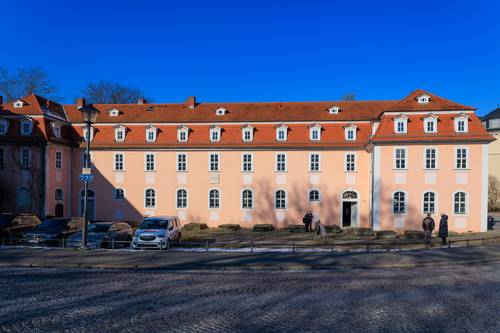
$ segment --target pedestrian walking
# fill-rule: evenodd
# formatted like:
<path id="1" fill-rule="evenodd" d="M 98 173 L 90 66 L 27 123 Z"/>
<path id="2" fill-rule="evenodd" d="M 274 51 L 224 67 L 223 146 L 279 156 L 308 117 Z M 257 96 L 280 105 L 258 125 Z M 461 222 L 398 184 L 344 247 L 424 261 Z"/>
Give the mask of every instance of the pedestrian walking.
<path id="1" fill-rule="evenodd" d="M 306 212 L 302 220 L 303 220 L 304 228 L 306 229 L 304 229 L 306 233 L 308 230 L 308 216 L 309 218 L 308 212 Z"/>
<path id="2" fill-rule="evenodd" d="M 446 240 L 448 236 L 448 217 L 445 213 L 441 214 L 441 218 L 439 224 L 439 228 L 438 235 L 442 240 L 442 245 L 446 245 Z"/>
<path id="3" fill-rule="evenodd" d="M 312 232 L 312 227 L 313 215 L 311 211 L 310 210 L 307 214 L 306 227 L 306 232 Z"/>
<path id="4" fill-rule="evenodd" d="M 432 218 L 430 213 L 429 212 L 423 220 L 422 225 L 425 235 L 425 243 L 427 244 L 431 244 L 431 239 L 432 233 L 435 227 L 435 223 L 433 218 Z"/>

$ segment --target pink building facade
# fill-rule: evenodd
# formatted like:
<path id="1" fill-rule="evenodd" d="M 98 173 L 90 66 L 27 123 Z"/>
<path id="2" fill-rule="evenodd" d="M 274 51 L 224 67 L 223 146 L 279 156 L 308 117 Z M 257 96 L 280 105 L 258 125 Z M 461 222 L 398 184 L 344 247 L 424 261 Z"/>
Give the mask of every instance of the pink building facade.
<path id="1" fill-rule="evenodd" d="M 193 96 L 180 104 L 148 104 L 142 99 L 136 104 L 90 105 L 100 112 L 91 132 L 91 156 L 94 179 L 90 185 L 91 216 L 96 219 L 137 220 L 150 215 L 178 215 L 183 223 L 200 222 L 215 226 L 225 223 L 236 223 L 247 227 L 259 223 L 271 223 L 278 227 L 301 223 L 302 216 L 308 209 L 318 214 L 325 224 L 401 231 L 420 228 L 421 219 L 429 212 L 438 220 L 440 212 L 450 215 L 450 229 L 461 232 L 486 230 L 487 205 L 488 145 L 493 139 L 483 128 L 473 109 L 418 89 L 400 101 L 355 101 L 288 103 L 197 103 Z M 79 176 L 83 164 L 84 128 L 78 108 L 86 102 L 80 99 L 76 104 L 60 106 L 64 112 L 67 142 L 48 142 L 45 149 L 45 197 L 42 210 L 49 215 L 61 214 L 60 205 L 64 205 L 63 215 L 74 216 L 81 214 L 83 189 Z M 2 109 L 15 110 L 7 104 Z"/>

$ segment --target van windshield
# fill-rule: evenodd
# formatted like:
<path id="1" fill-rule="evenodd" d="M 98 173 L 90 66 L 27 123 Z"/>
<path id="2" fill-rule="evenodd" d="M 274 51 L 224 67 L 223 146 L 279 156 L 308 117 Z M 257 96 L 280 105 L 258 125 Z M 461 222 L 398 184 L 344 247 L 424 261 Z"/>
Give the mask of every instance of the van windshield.
<path id="1" fill-rule="evenodd" d="M 168 227 L 169 221 L 167 220 L 144 220 L 141 224 L 139 228 L 140 229 L 167 229 Z"/>

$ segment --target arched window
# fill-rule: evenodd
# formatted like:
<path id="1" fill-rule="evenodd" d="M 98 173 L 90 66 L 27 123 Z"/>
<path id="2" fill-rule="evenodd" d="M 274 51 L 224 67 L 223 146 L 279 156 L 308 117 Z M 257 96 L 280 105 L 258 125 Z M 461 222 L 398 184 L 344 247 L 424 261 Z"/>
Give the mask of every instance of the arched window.
<path id="1" fill-rule="evenodd" d="M 26 209 L 30 208 L 31 204 L 31 198 L 29 189 L 25 187 L 22 187 L 18 189 L 17 196 L 17 207 L 21 209 Z"/>
<path id="2" fill-rule="evenodd" d="M 187 208 L 188 202 L 188 197 L 187 190 L 183 189 L 178 189 L 176 193 L 176 207 L 179 208 Z"/>
<path id="3" fill-rule="evenodd" d="M 320 192 L 318 190 L 314 189 L 309 191 L 309 201 L 312 202 L 319 202 L 320 200 Z"/>
<path id="4" fill-rule="evenodd" d="M 252 209 L 253 207 L 253 193 L 251 190 L 247 189 L 242 192 L 242 208 L 245 209 Z"/>
<path id="5" fill-rule="evenodd" d="M 342 196 L 343 199 L 357 199 L 357 193 L 353 191 L 345 191 Z"/>
<path id="6" fill-rule="evenodd" d="M 213 189 L 209 191 L 209 208 L 219 208 L 220 206 L 220 194 L 219 190 L 215 189 Z"/>
<path id="7" fill-rule="evenodd" d="M 124 190 L 122 188 L 119 188 L 115 189 L 115 199 L 124 199 Z"/>
<path id="8" fill-rule="evenodd" d="M 286 209 L 286 192 L 283 190 L 277 190 L 275 193 L 275 208 L 278 209 Z"/>
<path id="9" fill-rule="evenodd" d="M 466 214 L 467 212 L 467 194 L 464 192 L 456 192 L 454 195 L 454 213 L 457 214 Z"/>
<path id="10" fill-rule="evenodd" d="M 423 198 L 423 214 L 432 213 L 430 214 L 435 213 L 435 200 L 436 196 L 434 192 L 425 192 Z"/>
<path id="11" fill-rule="evenodd" d="M 63 200 L 64 198 L 64 194 L 62 189 L 56 189 L 55 192 L 55 200 Z"/>
<path id="12" fill-rule="evenodd" d="M 148 208 L 155 208 L 156 204 L 156 197 L 155 190 L 153 189 L 146 189 L 145 194 L 145 207 Z"/>
<path id="13" fill-rule="evenodd" d="M 393 213 L 399 214 L 404 213 L 406 212 L 405 195 L 405 193 L 400 191 L 399 192 L 395 192 L 393 196 Z"/>

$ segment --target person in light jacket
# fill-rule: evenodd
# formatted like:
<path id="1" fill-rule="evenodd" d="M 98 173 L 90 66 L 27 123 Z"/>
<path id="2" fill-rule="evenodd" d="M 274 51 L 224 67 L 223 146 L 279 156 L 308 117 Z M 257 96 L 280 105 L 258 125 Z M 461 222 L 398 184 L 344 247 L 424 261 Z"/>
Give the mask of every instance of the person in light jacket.
<path id="1" fill-rule="evenodd" d="M 445 245 L 446 245 L 446 239 L 448 236 L 448 216 L 445 214 L 441 214 L 441 218 L 439 224 L 439 228 L 438 235 L 442 240 L 442 244 Z"/>
<path id="2" fill-rule="evenodd" d="M 425 243 L 427 244 L 431 244 L 431 239 L 432 231 L 433 231 L 435 227 L 435 223 L 433 218 L 432 218 L 430 213 L 428 213 L 426 217 L 423 219 L 422 226 L 423 229 L 425 234 Z"/>

